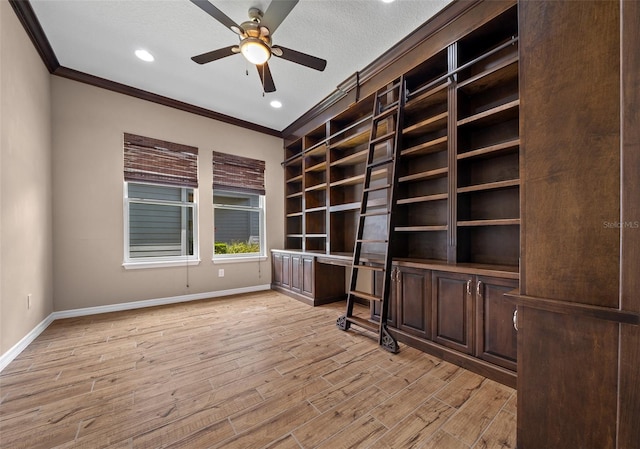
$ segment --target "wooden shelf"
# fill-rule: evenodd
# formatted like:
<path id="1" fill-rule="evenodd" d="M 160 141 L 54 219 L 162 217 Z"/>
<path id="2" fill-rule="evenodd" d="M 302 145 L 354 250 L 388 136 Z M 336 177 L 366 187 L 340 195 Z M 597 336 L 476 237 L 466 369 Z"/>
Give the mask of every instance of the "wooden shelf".
<path id="1" fill-rule="evenodd" d="M 287 199 L 290 199 L 300 197 L 304 194 L 302 193 L 304 192 L 300 191 L 286 196 Z"/>
<path id="2" fill-rule="evenodd" d="M 457 155 L 457 159 L 460 160 L 469 158 L 473 158 L 490 157 L 509 152 L 516 150 L 520 144 L 520 138 L 504 142 L 473 150 L 464 152 Z"/>
<path id="3" fill-rule="evenodd" d="M 330 163 L 331 168 L 332 167 L 344 165 L 356 165 L 365 161 L 366 161 L 368 150 L 363 150 L 338 159 Z"/>
<path id="4" fill-rule="evenodd" d="M 308 172 L 320 172 L 326 170 L 327 165 L 327 161 L 322 161 L 310 167 L 305 168 L 305 173 Z"/>
<path id="5" fill-rule="evenodd" d="M 520 186 L 520 182 L 519 178 L 514 180 L 510 180 L 500 181 L 482 184 L 474 185 L 470 186 L 460 187 L 457 190 L 458 193 L 464 193 L 490 190 L 506 188 Z"/>
<path id="6" fill-rule="evenodd" d="M 447 123 L 448 116 L 448 112 L 444 112 L 425 119 L 417 123 L 407 127 L 403 129 L 403 135 L 408 136 L 414 135 L 418 133 L 427 133 L 432 132 L 439 129 L 445 128 Z"/>
<path id="7" fill-rule="evenodd" d="M 327 184 L 328 183 L 325 182 L 321 183 L 305 188 L 305 192 L 307 192 L 319 190 L 323 190 L 327 188 Z"/>
<path id="8" fill-rule="evenodd" d="M 370 129 L 364 129 L 350 136 L 344 138 L 336 142 L 329 145 L 329 149 L 344 149 L 353 148 L 365 144 L 369 141 L 370 133 Z"/>
<path id="9" fill-rule="evenodd" d="M 315 238 L 313 239 L 326 238 L 327 236 L 327 234 L 323 233 L 316 233 L 312 234 L 304 234 L 304 237 L 307 238 Z"/>
<path id="10" fill-rule="evenodd" d="M 463 126 L 469 124 L 487 125 L 496 122 L 502 121 L 513 116 L 513 118 L 518 116 L 519 99 L 517 99 L 476 114 L 470 116 L 457 121 L 458 126 Z"/>
<path id="11" fill-rule="evenodd" d="M 447 89 L 450 84 L 449 82 L 443 82 L 443 83 L 423 92 L 419 93 L 416 95 L 409 93 L 405 108 L 405 112 L 416 112 L 425 108 L 425 106 L 443 103 L 446 103 L 448 94 Z"/>
<path id="12" fill-rule="evenodd" d="M 323 140 L 307 148 L 303 151 L 303 155 L 306 157 L 307 156 L 319 155 L 320 154 L 326 153 L 327 147 L 327 141 L 328 140 L 324 139 Z"/>
<path id="13" fill-rule="evenodd" d="M 429 226 L 396 226 L 395 229 L 396 232 L 424 232 L 443 231 L 447 231 L 448 227 L 447 225 L 431 225 Z"/>
<path id="14" fill-rule="evenodd" d="M 447 150 L 448 137 L 446 135 L 441 137 L 418 144 L 408 148 L 401 151 L 401 157 L 415 157 L 433 153 L 436 152 Z"/>
<path id="15" fill-rule="evenodd" d="M 318 212 L 322 212 L 327 210 L 326 206 L 318 206 L 320 207 L 308 208 L 305 211 L 305 213 L 311 214 L 310 213 Z"/>
<path id="16" fill-rule="evenodd" d="M 487 70 L 477 74 L 457 84 L 457 89 L 468 94 L 474 94 L 500 85 L 510 80 L 517 79 L 518 75 L 518 57 L 517 54 L 507 60 Z"/>
<path id="17" fill-rule="evenodd" d="M 287 183 L 290 183 L 301 182 L 303 178 L 303 174 L 301 174 L 294 177 L 292 177 L 286 180 Z"/>
<path id="18" fill-rule="evenodd" d="M 330 213 L 339 212 L 353 211 L 361 209 L 360 208 L 361 204 L 358 200 L 358 202 L 354 202 L 341 204 L 332 205 L 329 209 Z"/>
<path id="19" fill-rule="evenodd" d="M 303 234 L 286 234 L 286 237 L 289 238 L 302 238 L 303 236 Z"/>
<path id="20" fill-rule="evenodd" d="M 298 212 L 290 213 L 286 214 L 286 216 L 287 218 L 300 217 L 304 214 L 303 213 L 302 211 Z"/>
<path id="21" fill-rule="evenodd" d="M 485 226 L 501 226 L 516 225 L 520 225 L 520 219 L 516 218 L 514 219 L 494 219 L 478 220 L 458 221 L 456 226 L 462 227 Z"/>
<path id="22" fill-rule="evenodd" d="M 396 204 L 401 205 L 417 203 L 434 201 L 447 200 L 449 195 L 446 193 L 442 193 L 440 194 L 436 194 L 414 197 L 399 199 L 396 202 Z"/>
<path id="23" fill-rule="evenodd" d="M 398 182 L 403 183 L 420 181 L 424 180 L 437 178 L 444 177 L 448 175 L 448 167 L 440 168 L 418 173 L 405 176 L 398 178 Z"/>

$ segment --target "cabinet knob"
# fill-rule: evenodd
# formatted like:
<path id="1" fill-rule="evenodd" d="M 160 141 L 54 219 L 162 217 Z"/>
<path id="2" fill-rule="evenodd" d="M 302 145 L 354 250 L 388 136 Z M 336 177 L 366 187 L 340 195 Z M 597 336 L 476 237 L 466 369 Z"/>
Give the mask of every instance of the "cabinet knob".
<path id="1" fill-rule="evenodd" d="M 513 314 L 513 326 L 516 331 L 518 331 L 518 311 L 517 306 Z"/>

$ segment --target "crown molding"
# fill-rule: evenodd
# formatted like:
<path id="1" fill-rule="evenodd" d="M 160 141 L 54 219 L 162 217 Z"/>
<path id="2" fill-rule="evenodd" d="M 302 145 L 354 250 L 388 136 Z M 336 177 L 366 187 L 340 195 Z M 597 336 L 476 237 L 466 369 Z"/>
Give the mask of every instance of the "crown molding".
<path id="1" fill-rule="evenodd" d="M 10 4 L 49 72 L 53 75 L 84 83 L 115 92 L 205 117 L 261 133 L 281 138 L 282 134 L 280 131 L 200 107 L 109 80 L 69 68 L 61 66 L 40 23 L 37 18 L 29 0 L 9 0 Z"/>

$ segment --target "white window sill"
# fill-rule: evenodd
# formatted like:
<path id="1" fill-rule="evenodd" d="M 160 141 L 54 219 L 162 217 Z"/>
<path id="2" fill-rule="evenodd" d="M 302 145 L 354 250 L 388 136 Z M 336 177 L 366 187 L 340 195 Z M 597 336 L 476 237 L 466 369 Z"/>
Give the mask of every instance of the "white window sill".
<path id="1" fill-rule="evenodd" d="M 218 264 L 237 263 L 263 261 L 267 260 L 269 258 L 266 256 L 250 256 L 246 257 L 220 257 L 212 259 L 213 264 Z"/>
<path id="2" fill-rule="evenodd" d="M 123 263 L 123 267 L 128 270 L 133 269 L 165 268 L 166 267 L 175 267 L 196 266 L 200 264 L 200 259 L 196 260 L 191 260 L 187 261 L 183 260 L 156 261 L 132 262 L 127 262 Z"/>

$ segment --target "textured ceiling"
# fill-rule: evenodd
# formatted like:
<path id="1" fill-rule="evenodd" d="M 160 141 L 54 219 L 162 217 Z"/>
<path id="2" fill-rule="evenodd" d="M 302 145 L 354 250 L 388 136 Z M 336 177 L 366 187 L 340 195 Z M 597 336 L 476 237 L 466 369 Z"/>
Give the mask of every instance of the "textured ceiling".
<path id="1" fill-rule="evenodd" d="M 31 0 L 32 6 L 61 66 L 137 88 L 280 131 L 334 91 L 337 86 L 356 72 L 361 70 L 448 4 L 451 0 L 397 0 L 389 4 L 378 0 L 301 0 L 272 36 L 274 44 L 313 55 L 327 60 L 327 68 L 320 72 L 274 57 L 268 62 L 278 91 L 263 95 L 256 68 L 247 63 L 241 55 L 235 55 L 201 66 L 190 60 L 192 56 L 215 49 L 237 44 L 239 37 L 187 0 Z M 213 4 L 237 23 L 248 20 L 247 11 L 251 6 L 266 10 L 270 0 L 210 0 Z M 146 63 L 136 58 L 133 52 L 139 48 L 147 49 L 156 57 L 154 62 Z M 276 110 L 268 105 L 273 98 L 281 101 L 284 107 Z"/>

